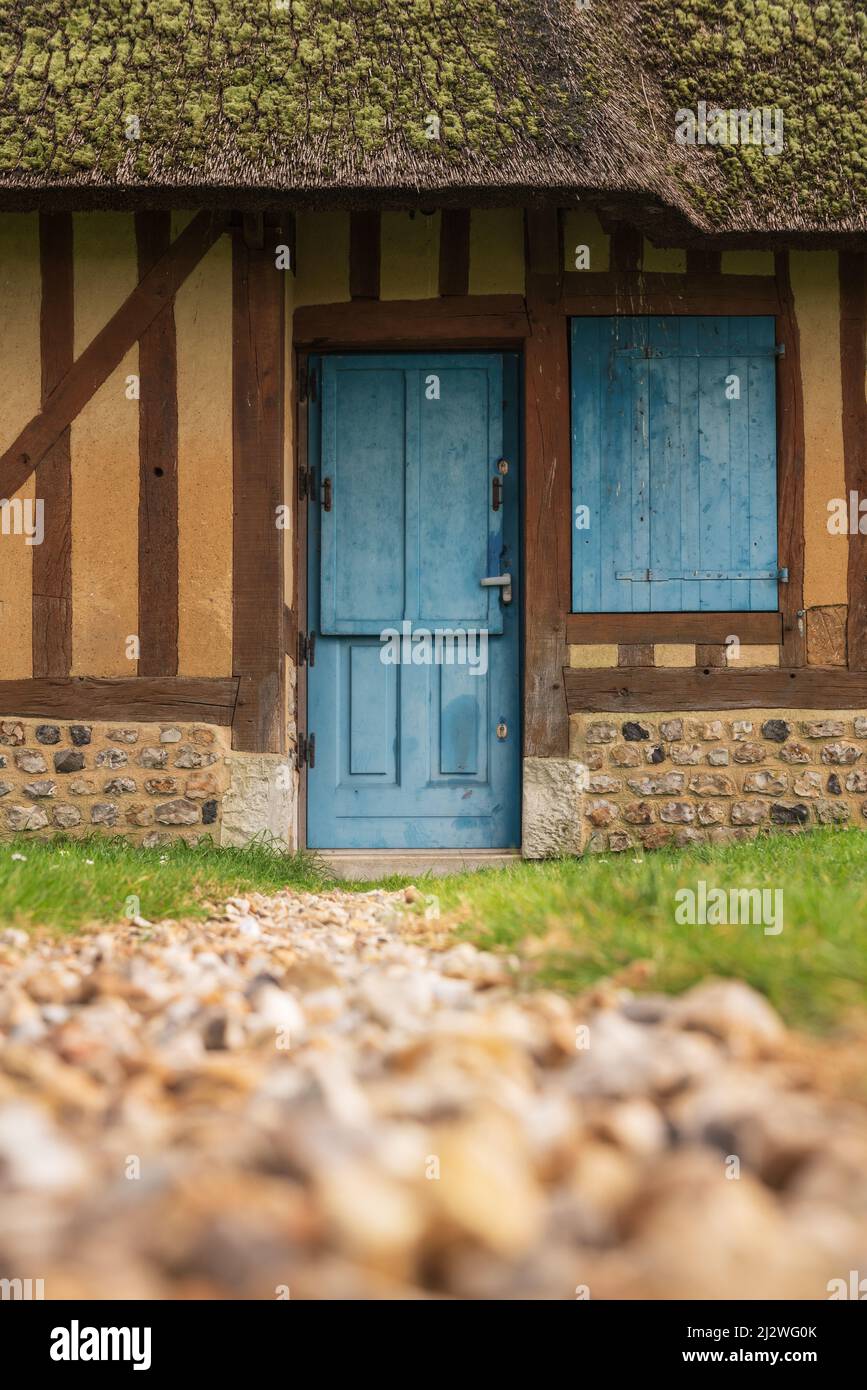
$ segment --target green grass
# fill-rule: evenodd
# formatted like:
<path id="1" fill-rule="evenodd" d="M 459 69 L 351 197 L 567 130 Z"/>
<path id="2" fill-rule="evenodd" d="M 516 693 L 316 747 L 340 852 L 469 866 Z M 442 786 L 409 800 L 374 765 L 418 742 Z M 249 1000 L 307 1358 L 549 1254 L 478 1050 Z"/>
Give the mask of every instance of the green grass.
<path id="1" fill-rule="evenodd" d="M 0 923 L 70 930 L 94 923 L 115 921 L 137 914 L 153 922 L 162 918 L 206 917 L 209 904 L 246 891 L 274 892 L 283 887 L 316 890 L 330 881 L 312 855 L 290 855 L 261 841 L 242 849 L 221 849 L 207 843 L 191 847 L 180 841 L 152 849 L 138 849 L 122 839 L 95 836 L 84 839 L 24 840 L 22 836 L 0 845 Z M 138 898 L 138 905 L 129 902 L 130 897 Z"/>
<path id="2" fill-rule="evenodd" d="M 822 1032 L 848 1018 L 860 1017 L 867 1003 L 867 835 L 857 830 L 822 830 L 808 836 L 780 835 L 727 847 L 592 857 L 519 866 L 504 871 L 458 877 L 425 886 L 439 897 L 441 913 L 457 915 L 461 933 L 479 945 L 509 949 L 533 963 L 535 981 L 572 990 L 581 990 L 640 961 L 650 963 L 645 988 L 679 992 L 711 974 L 743 979 L 764 993 L 790 1024 Z M 765 935 L 760 925 L 677 925 L 675 891 L 699 882 L 725 889 L 754 887 L 783 888 L 783 931 L 778 935 Z"/>
<path id="3" fill-rule="evenodd" d="M 522 864 L 510 869 L 416 881 L 423 891 L 437 896 L 444 924 L 478 945 L 516 953 L 528 966 L 527 981 L 577 991 L 643 962 L 648 967 L 639 987 L 677 992 L 710 975 L 741 978 L 765 993 L 789 1024 L 820 1031 L 867 1017 L 867 835 L 859 831 L 825 830 L 806 836 L 782 835 L 731 846 Z M 289 855 L 260 842 L 240 851 L 176 844 L 151 850 L 136 849 L 122 840 L 96 837 L 87 840 L 19 841 L 0 845 L 0 922 L 71 930 L 92 923 L 118 921 L 130 914 L 128 898 L 138 897 L 140 914 L 152 922 L 163 917 L 205 916 L 210 904 L 250 889 L 268 893 L 285 886 L 316 890 L 334 883 L 313 855 Z M 760 926 L 679 925 L 675 920 L 676 891 L 702 880 L 714 888 L 783 888 L 784 924 L 780 935 L 766 935 Z M 394 878 L 350 887 L 402 887 L 408 880 Z"/>

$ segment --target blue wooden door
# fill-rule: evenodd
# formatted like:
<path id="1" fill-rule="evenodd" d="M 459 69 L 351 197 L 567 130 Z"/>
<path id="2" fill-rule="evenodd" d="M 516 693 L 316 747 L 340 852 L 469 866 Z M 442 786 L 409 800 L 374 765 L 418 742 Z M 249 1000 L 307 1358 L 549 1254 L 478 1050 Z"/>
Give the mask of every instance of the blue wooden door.
<path id="1" fill-rule="evenodd" d="M 573 556 L 573 610 L 586 612 L 740 610 L 775 610 L 782 573 L 777 568 L 775 329 L 773 317 L 707 316 L 574 318 L 572 322 Z"/>
<path id="2" fill-rule="evenodd" d="M 308 624 L 316 636 L 314 663 L 308 668 L 308 730 L 315 738 L 315 760 L 308 772 L 308 844 L 315 848 L 516 848 L 520 840 L 520 763 L 517 360 L 512 354 L 335 355 L 310 362 L 320 386 L 310 413 L 310 461 L 315 485 L 309 513 Z M 483 585 L 481 580 L 505 576 L 511 584 Z"/>

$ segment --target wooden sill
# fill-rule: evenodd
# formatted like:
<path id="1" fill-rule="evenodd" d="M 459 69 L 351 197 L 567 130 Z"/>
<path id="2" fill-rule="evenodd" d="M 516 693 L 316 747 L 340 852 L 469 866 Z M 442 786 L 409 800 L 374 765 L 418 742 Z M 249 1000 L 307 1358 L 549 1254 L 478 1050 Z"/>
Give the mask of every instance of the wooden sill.
<path id="1" fill-rule="evenodd" d="M 736 636 L 742 644 L 768 645 L 782 642 L 782 614 L 778 612 L 708 612 L 616 613 L 571 613 L 566 616 L 566 641 L 571 644 L 594 643 L 645 643 L 654 642 L 714 644 L 723 643 L 730 636 Z"/>

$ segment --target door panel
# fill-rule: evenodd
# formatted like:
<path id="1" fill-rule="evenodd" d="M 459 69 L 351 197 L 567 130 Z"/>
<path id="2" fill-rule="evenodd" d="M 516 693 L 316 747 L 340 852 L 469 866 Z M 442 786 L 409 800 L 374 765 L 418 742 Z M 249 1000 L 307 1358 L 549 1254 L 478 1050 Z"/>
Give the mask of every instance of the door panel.
<path id="1" fill-rule="evenodd" d="M 517 360 L 514 355 L 452 354 L 332 356 L 309 364 L 322 373 L 321 407 L 311 406 L 309 438 L 316 499 L 331 479 L 331 511 L 314 499 L 309 511 L 309 627 L 317 633 L 315 663 L 308 671 L 308 725 L 316 740 L 315 766 L 308 771 L 308 844 L 321 848 L 492 848 L 518 846 L 520 838 L 520 746 L 519 645 Z M 504 605 L 500 589 L 481 587 L 480 578 L 509 571 L 513 579 L 513 601 Z M 502 504 L 494 509 L 494 478 L 502 483 Z"/>

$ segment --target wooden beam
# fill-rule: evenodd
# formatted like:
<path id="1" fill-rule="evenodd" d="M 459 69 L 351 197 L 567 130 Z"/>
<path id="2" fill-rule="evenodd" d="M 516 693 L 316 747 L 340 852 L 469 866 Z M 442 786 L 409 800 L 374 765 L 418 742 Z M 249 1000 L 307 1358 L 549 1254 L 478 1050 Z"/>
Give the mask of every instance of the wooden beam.
<path id="1" fill-rule="evenodd" d="M 778 564 L 788 569 L 788 582 L 778 586 L 780 607 L 783 615 L 783 642 L 781 660 L 785 666 L 795 667 L 804 665 L 806 658 L 806 628 L 803 597 L 804 575 L 804 478 L 805 454 L 803 389 L 800 362 L 800 336 L 795 314 L 789 267 L 789 252 L 780 252 L 774 257 L 781 305 L 777 326 L 777 338 L 786 350 L 777 362 L 778 544 Z"/>
<path id="2" fill-rule="evenodd" d="M 144 278 L 60 380 L 37 415 L 32 418 L 0 458 L 0 495 L 11 497 L 19 489 L 78 414 L 162 310 L 227 226 L 227 213 L 202 211 L 172 244 L 169 250 Z"/>
<path id="3" fill-rule="evenodd" d="M 652 643 L 636 643 L 632 644 L 623 644 L 618 647 L 618 667 L 632 667 L 636 666 L 647 667 L 654 667 L 654 648 Z"/>
<path id="4" fill-rule="evenodd" d="M 719 668 L 727 666 L 727 650 L 724 644 L 696 644 L 695 665 L 702 668 Z"/>
<path id="5" fill-rule="evenodd" d="M 610 263 L 613 273 L 622 275 L 637 274 L 640 265 L 643 245 L 642 233 L 635 227 L 625 224 L 618 224 L 611 233 L 610 248 Z"/>
<path id="6" fill-rule="evenodd" d="M 293 322 L 294 341 L 297 347 L 312 350 L 322 347 L 419 347 L 500 342 L 518 344 L 528 335 L 529 323 L 523 297 L 518 295 L 474 296 L 408 301 L 354 301 L 340 304 L 303 306 L 295 310 Z"/>
<path id="7" fill-rule="evenodd" d="M 467 296 L 469 281 L 470 215 L 469 209 L 443 209 L 441 213 L 439 260 L 439 296 Z"/>
<path id="8" fill-rule="evenodd" d="M 284 437 L 285 315 L 284 272 L 277 270 L 272 248 L 250 246 L 241 238 L 235 238 L 233 250 L 233 672 L 241 680 L 233 725 L 233 748 L 254 752 L 283 752 L 285 746 L 283 534 L 277 527 L 277 509 L 283 502 Z"/>
<path id="9" fill-rule="evenodd" d="M 867 396 L 864 391 L 867 374 L 867 255 L 861 252 L 841 252 L 839 258 L 840 312 L 840 348 L 842 379 L 842 427 L 847 498 L 853 490 L 861 497 L 867 496 Z M 851 670 L 867 670 L 867 536 L 860 533 L 849 537 L 847 590 L 848 594 L 847 639 L 848 661 Z"/>
<path id="10" fill-rule="evenodd" d="M 562 273 L 561 228 L 556 210 L 528 210 L 525 215 L 527 256 L 526 301 L 531 333 L 525 344 L 525 506 L 524 531 L 525 635 L 524 687 L 525 691 L 524 749 L 526 756 L 565 756 L 568 750 L 568 724 L 562 673 L 567 660 L 566 617 L 571 606 L 571 494 L 570 409 L 567 326 L 560 301 Z"/>
<path id="11" fill-rule="evenodd" d="M 71 484 L 70 429 L 66 427 L 43 456 L 36 469 L 36 498 L 43 503 L 44 533 L 42 544 L 33 548 L 32 591 L 32 668 L 35 676 L 67 676 L 72 665 Z M 41 403 L 43 407 L 70 368 L 74 358 L 73 231 L 71 213 L 40 213 L 39 221 L 41 282 L 40 339 L 41 343 Z"/>
<path id="12" fill-rule="evenodd" d="M 190 720 L 224 726 L 230 726 L 238 689 L 238 680 L 233 677 L 206 678 L 142 677 L 111 679 L 72 677 L 46 677 L 32 679 L 0 680 L 0 714 L 35 718 L 125 720 L 144 722 Z"/>
<path id="13" fill-rule="evenodd" d="M 653 272 L 642 274 L 615 272 L 567 272 L 564 277 L 564 312 L 573 315 L 611 315 L 624 312 L 664 314 L 777 314 L 780 308 L 779 288 L 775 277 L 713 274 L 702 275 Z"/>
<path id="14" fill-rule="evenodd" d="M 648 642 L 691 643 L 724 642 L 729 635 L 736 635 L 743 644 L 773 644 L 781 641 L 781 615 L 777 612 L 708 612 L 569 613 L 566 618 L 566 634 L 568 643 L 615 643 Z"/>
<path id="15" fill-rule="evenodd" d="M 380 213 L 376 211 L 355 211 L 350 214 L 350 294 L 352 299 L 367 299 L 378 300 L 380 293 L 380 258 L 381 226 Z"/>
<path id="16" fill-rule="evenodd" d="M 687 274 L 695 276 L 720 275 L 721 271 L 721 251 L 707 248 L 687 248 Z"/>
<path id="17" fill-rule="evenodd" d="M 173 305 L 170 300 L 141 335 L 139 350 L 140 403 L 139 407 L 138 630 L 140 640 L 139 675 L 176 675 L 178 666 L 178 425 L 176 337 Z M 144 211 L 135 214 L 139 280 L 143 279 L 169 250 L 171 239 L 171 214 L 167 211 Z"/>
<path id="18" fill-rule="evenodd" d="M 867 703 L 867 673 L 847 671 L 841 667 L 823 668 L 805 666 L 797 668 L 758 668 L 742 671 L 719 667 L 659 668 L 616 668 L 609 670 L 564 669 L 563 675 L 569 714 L 603 710 L 611 713 L 752 708 L 780 709 L 845 708 L 862 709 Z"/>

